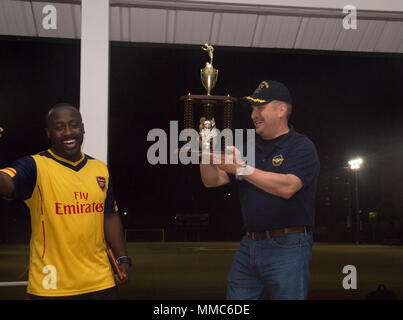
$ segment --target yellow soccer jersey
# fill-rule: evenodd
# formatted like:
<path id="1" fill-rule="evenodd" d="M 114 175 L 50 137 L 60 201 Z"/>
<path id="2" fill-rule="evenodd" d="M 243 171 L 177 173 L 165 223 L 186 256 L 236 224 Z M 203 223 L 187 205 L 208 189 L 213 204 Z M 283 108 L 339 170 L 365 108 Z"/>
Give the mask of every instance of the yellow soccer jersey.
<path id="1" fill-rule="evenodd" d="M 66 296 L 82 294 L 102 290 L 115 286 L 113 274 L 107 255 L 104 234 L 104 214 L 116 214 L 116 209 L 111 180 L 107 166 L 102 162 L 83 154 L 81 159 L 74 163 L 55 155 L 50 149 L 35 155 L 22 158 L 16 161 L 9 167 L 1 170 L 9 175 L 13 179 L 15 187 L 14 198 L 24 200 L 30 211 L 31 217 L 30 265 L 27 292 L 31 294 L 42 296 Z"/>

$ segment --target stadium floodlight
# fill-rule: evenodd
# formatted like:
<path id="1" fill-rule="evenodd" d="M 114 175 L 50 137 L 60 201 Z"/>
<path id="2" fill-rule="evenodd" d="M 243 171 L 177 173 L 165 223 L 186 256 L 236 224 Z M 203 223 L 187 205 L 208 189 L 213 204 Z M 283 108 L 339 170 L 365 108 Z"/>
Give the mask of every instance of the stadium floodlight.
<path id="1" fill-rule="evenodd" d="M 350 169 L 354 170 L 355 176 L 355 187 L 356 217 L 356 244 L 359 244 L 360 228 L 359 204 L 358 191 L 358 172 L 363 162 L 362 158 L 357 158 L 349 161 L 348 162 Z"/>
<path id="2" fill-rule="evenodd" d="M 348 162 L 348 163 L 350 167 L 350 169 L 355 170 L 360 169 L 361 166 L 363 162 L 362 158 L 356 158 L 358 159 L 353 159 L 349 161 Z"/>

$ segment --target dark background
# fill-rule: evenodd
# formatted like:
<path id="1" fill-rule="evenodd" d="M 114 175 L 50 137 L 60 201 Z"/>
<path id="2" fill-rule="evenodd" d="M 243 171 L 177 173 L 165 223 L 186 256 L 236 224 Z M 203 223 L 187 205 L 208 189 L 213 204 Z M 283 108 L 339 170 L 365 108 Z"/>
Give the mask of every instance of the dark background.
<path id="1" fill-rule="evenodd" d="M 366 54 L 358 53 L 259 49 L 223 47 L 216 46 L 214 53 L 214 66 L 219 69 L 219 79 L 212 94 L 240 97 L 251 94 L 262 80 L 277 80 L 286 84 L 293 95 L 294 110 L 290 121 L 295 130 L 308 136 L 316 145 L 321 163 L 321 173 L 318 184 L 315 238 L 320 241 L 353 241 L 355 216 L 351 230 L 346 227 L 347 215 L 355 215 L 354 176 L 346 166 L 349 159 L 358 155 L 364 159 L 364 164 L 359 173 L 359 195 L 362 225 L 361 239 L 365 242 L 379 242 L 403 240 L 403 117 L 402 104 L 403 56 L 396 54 Z M 178 98 L 188 93 L 204 95 L 199 70 L 209 58 L 199 46 L 135 44 L 111 43 L 110 70 L 109 167 L 114 180 L 115 193 L 120 211 L 126 228 L 167 228 L 169 240 L 183 239 L 183 235 L 175 226 L 175 215 L 180 214 L 209 213 L 209 226 L 200 233 L 200 240 L 239 240 L 242 233 L 242 225 L 236 186 L 230 185 L 208 190 L 201 185 L 198 165 L 150 165 L 147 161 L 147 150 L 154 142 L 147 142 L 147 133 L 155 127 L 169 132 L 169 122 L 177 120 L 181 129 L 183 118 L 183 103 Z M 68 102 L 78 106 L 80 90 L 80 41 L 62 41 L 32 38 L 2 37 L 0 41 L 0 124 L 6 131 L 0 142 L 0 167 L 5 167 L 19 157 L 46 149 L 48 144 L 44 129 L 44 117 L 47 110 L 57 102 Z M 21 202 L 0 200 L 0 243 L 29 241 L 30 230 L 28 209 Z M 234 128 L 252 128 L 249 111 L 236 103 L 234 115 Z M 369 218 L 369 212 L 376 212 L 375 218 Z"/>

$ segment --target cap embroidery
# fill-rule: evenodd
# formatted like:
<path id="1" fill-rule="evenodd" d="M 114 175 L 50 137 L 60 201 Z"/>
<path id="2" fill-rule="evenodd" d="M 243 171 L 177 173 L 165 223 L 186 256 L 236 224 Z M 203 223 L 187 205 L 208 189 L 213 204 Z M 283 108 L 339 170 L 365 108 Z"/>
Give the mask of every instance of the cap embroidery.
<path id="1" fill-rule="evenodd" d="M 254 101 L 252 102 L 257 102 L 261 103 L 268 102 L 265 100 L 252 98 L 252 97 L 247 96 L 247 97 L 244 98 L 247 99 Z"/>
<path id="2" fill-rule="evenodd" d="M 257 94 L 259 92 L 265 87 L 265 88 L 269 88 L 269 84 L 265 81 L 262 81 L 253 93 L 253 94 Z"/>

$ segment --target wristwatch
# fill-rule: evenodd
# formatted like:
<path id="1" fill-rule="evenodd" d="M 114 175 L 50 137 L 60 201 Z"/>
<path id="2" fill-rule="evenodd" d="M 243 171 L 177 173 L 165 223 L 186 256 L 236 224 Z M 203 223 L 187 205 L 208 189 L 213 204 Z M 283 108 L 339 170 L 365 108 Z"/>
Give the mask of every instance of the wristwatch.
<path id="1" fill-rule="evenodd" d="M 245 161 L 242 165 L 242 167 L 237 169 L 235 176 L 238 181 L 242 181 L 244 178 L 246 174 L 246 172 L 247 162 Z"/>

